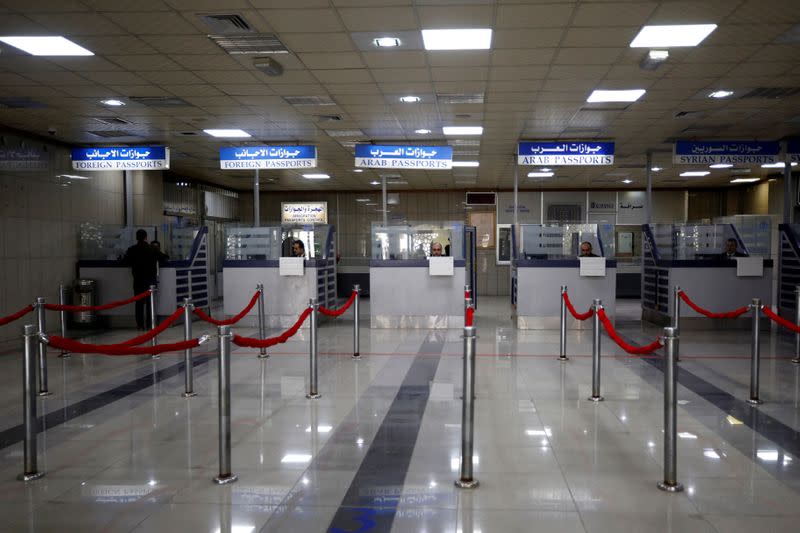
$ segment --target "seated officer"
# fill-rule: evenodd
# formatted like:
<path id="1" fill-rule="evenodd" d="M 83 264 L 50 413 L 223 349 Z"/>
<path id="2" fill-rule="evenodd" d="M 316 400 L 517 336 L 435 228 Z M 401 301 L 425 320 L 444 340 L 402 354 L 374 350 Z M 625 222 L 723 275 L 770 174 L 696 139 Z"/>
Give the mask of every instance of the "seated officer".
<path id="1" fill-rule="evenodd" d="M 580 246 L 580 252 L 579 257 L 600 257 L 592 252 L 593 248 L 591 243 L 587 241 L 583 241 Z"/>
<path id="2" fill-rule="evenodd" d="M 433 242 L 431 245 L 431 256 L 434 257 L 439 257 L 443 256 L 443 248 L 441 243 L 437 242 Z"/>
<path id="3" fill-rule="evenodd" d="M 716 257 L 723 259 L 732 259 L 738 257 L 747 257 L 747 255 L 738 251 L 738 241 L 734 238 L 730 238 L 726 240 L 725 250 Z"/>

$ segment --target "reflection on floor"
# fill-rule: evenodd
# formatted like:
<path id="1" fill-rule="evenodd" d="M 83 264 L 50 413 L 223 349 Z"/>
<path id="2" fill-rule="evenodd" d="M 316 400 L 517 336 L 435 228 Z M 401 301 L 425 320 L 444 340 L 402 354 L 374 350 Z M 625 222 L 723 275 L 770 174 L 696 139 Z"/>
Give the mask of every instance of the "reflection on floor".
<path id="1" fill-rule="evenodd" d="M 763 335 L 761 395 L 767 403 L 755 409 L 744 404 L 749 384 L 749 335 L 745 332 L 688 331 L 682 339 L 678 419 L 678 474 L 687 491 L 670 495 L 655 489 L 662 474 L 662 374 L 659 360 L 626 356 L 605 336 L 603 342 L 602 390 L 606 402 L 587 402 L 591 384 L 591 335 L 588 331 L 568 333 L 569 363 L 557 362 L 558 331 L 520 331 L 512 328 L 507 298 L 479 299 L 474 472 L 481 485 L 472 491 L 457 490 L 461 415 L 461 331 L 361 330 L 361 361 L 352 360 L 352 321 L 347 316 L 323 324 L 319 334 L 321 400 L 305 399 L 308 358 L 308 330 L 272 350 L 269 359 L 257 359 L 255 350 L 235 349 L 232 366 L 232 463 L 240 481 L 223 487 L 210 483 L 218 468 L 216 358 L 209 344 L 197 351 L 195 398 L 182 399 L 183 375 L 178 353 L 160 357 L 49 356 L 50 398 L 37 399 L 40 414 L 47 413 L 38 444 L 44 479 L 24 484 L 15 479 L 22 469 L 20 355 L 16 350 L 0 356 L 0 506 L 7 531 L 378 532 L 466 532 L 792 531 L 800 518 L 799 367 L 790 363 L 794 339 L 774 333 Z M 621 322 L 621 333 L 639 343 L 653 338 L 660 330 L 635 323 L 635 303 Z M 132 337 L 134 331 L 116 331 L 89 340 L 109 343 Z M 180 338 L 180 327 L 165 333 L 162 343 Z"/>

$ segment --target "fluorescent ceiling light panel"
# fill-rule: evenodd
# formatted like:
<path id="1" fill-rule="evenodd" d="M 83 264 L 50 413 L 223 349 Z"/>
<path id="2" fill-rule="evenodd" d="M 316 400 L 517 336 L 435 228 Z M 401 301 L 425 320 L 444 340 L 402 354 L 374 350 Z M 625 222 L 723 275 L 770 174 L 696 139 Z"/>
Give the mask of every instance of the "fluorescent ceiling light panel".
<path id="1" fill-rule="evenodd" d="M 762 163 L 761 168 L 785 168 L 785 163 L 783 162 L 777 162 L 775 163 L 763 164 Z M 793 162 L 792 161 L 791 166 L 797 166 L 797 162 Z"/>
<path id="2" fill-rule="evenodd" d="M 426 50 L 482 50 L 489 49 L 491 45 L 492 29 L 423 29 L 422 32 L 423 43 Z"/>
<path id="3" fill-rule="evenodd" d="M 709 168 L 716 169 L 722 169 L 731 168 L 734 166 L 731 164 L 722 163 L 719 163 L 715 164 L 709 165 Z"/>
<path id="4" fill-rule="evenodd" d="M 555 173 L 551 172 L 529 172 L 526 177 L 533 178 L 538 178 L 553 177 Z"/>
<path id="5" fill-rule="evenodd" d="M 651 171 L 654 172 L 660 172 L 662 169 L 662 167 L 651 167 Z"/>
<path id="6" fill-rule="evenodd" d="M 317 180 L 323 180 L 330 179 L 330 176 L 328 174 L 320 173 L 313 173 L 309 174 L 303 174 L 304 179 Z"/>
<path id="7" fill-rule="evenodd" d="M 93 56 L 94 53 L 61 36 L 2 36 L 0 40 L 5 43 L 35 56 Z"/>
<path id="8" fill-rule="evenodd" d="M 362 169 L 354 169 L 353 172 L 356 173 L 361 173 L 365 171 Z"/>
<path id="9" fill-rule="evenodd" d="M 623 182 L 621 183 L 628 184 L 632 183 L 632 180 L 628 179 L 625 179 L 621 181 Z"/>
<path id="10" fill-rule="evenodd" d="M 589 103 L 610 102 L 635 102 L 644 95 L 646 91 L 643 89 L 635 89 L 631 90 L 594 90 L 590 96 L 585 100 Z"/>
<path id="11" fill-rule="evenodd" d="M 648 58 L 653 61 L 663 61 L 667 60 L 669 56 L 669 52 L 666 50 L 652 50 L 648 52 Z"/>
<path id="12" fill-rule="evenodd" d="M 479 162 L 477 161 L 453 161 L 452 163 L 452 167 L 477 167 L 479 166 Z"/>
<path id="13" fill-rule="evenodd" d="M 126 105 L 123 101 L 115 99 L 107 99 L 105 100 L 101 100 L 100 104 L 101 103 L 108 106 L 117 107 Z"/>
<path id="14" fill-rule="evenodd" d="M 708 171 L 685 171 L 680 174 L 681 177 L 702 177 L 707 175 L 711 173 Z"/>
<path id="15" fill-rule="evenodd" d="M 207 134 L 219 138 L 248 138 L 252 136 L 250 134 L 240 129 L 204 129 L 203 131 Z"/>
<path id="16" fill-rule="evenodd" d="M 382 48 L 386 48 L 397 47 L 401 45 L 400 39 L 393 37 L 381 37 L 373 40 L 373 44 L 377 47 Z"/>
<path id="17" fill-rule="evenodd" d="M 451 126 L 449 127 L 442 127 L 444 135 L 482 135 L 483 127 L 479 126 Z"/>
<path id="18" fill-rule="evenodd" d="M 760 178 L 738 178 L 731 180 L 730 183 L 750 183 L 760 181 Z"/>
<path id="19" fill-rule="evenodd" d="M 697 46 L 711 33 L 717 28 L 717 24 L 698 24 L 694 25 L 660 25 L 644 26 L 630 44 L 630 48 L 688 47 Z"/>
<path id="20" fill-rule="evenodd" d="M 356 201 L 359 202 L 368 202 L 371 200 L 368 198 L 357 198 Z"/>
<path id="21" fill-rule="evenodd" d="M 420 101 L 421 99 L 420 97 L 412 95 L 407 95 L 409 96 L 404 96 L 400 97 L 400 101 L 404 103 L 416 103 Z"/>
<path id="22" fill-rule="evenodd" d="M 380 182 L 374 180 L 369 183 L 372 185 L 380 185 Z"/>
<path id="23" fill-rule="evenodd" d="M 414 131 L 415 134 L 426 135 L 431 133 L 431 130 L 427 129 L 418 129 Z"/>
<path id="24" fill-rule="evenodd" d="M 734 93 L 733 91 L 723 90 L 717 90 L 717 91 L 710 92 L 708 96 L 712 98 L 720 99 L 722 98 L 726 98 L 733 95 Z"/>
<path id="25" fill-rule="evenodd" d="M 61 175 L 57 175 L 57 177 L 61 178 L 70 179 L 87 180 L 91 178 L 87 177 L 76 175 L 63 174 Z"/>

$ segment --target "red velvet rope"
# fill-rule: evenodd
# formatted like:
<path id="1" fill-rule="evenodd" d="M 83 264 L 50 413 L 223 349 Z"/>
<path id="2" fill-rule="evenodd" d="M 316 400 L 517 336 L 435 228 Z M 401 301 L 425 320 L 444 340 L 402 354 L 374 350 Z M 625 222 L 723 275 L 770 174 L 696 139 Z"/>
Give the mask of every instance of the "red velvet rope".
<path id="1" fill-rule="evenodd" d="M 468 307 L 466 311 L 465 320 L 465 326 L 469 327 L 473 326 L 474 318 L 474 308 L 470 307 Z"/>
<path id="2" fill-rule="evenodd" d="M 764 315 L 778 324 L 796 333 L 800 333 L 800 327 L 779 316 L 772 311 L 768 306 L 762 306 L 761 309 L 763 311 Z"/>
<path id="3" fill-rule="evenodd" d="M 184 312 L 184 308 L 180 307 L 176 309 L 176 311 L 155 328 L 143 334 L 121 343 L 118 344 L 121 346 L 136 346 L 148 341 L 160 334 L 173 324 Z"/>
<path id="4" fill-rule="evenodd" d="M 295 335 L 304 322 L 312 312 L 312 308 L 308 307 L 302 312 L 297 321 L 293 326 L 280 335 L 275 337 L 264 339 L 257 339 L 235 335 L 233 339 L 234 344 L 242 347 L 263 348 L 267 348 L 281 343 L 285 343 L 288 339 Z"/>
<path id="5" fill-rule="evenodd" d="M 578 314 L 570 300 L 567 292 L 563 292 L 562 296 L 568 309 L 574 318 L 580 321 L 584 321 L 591 317 L 593 313 L 593 309 L 591 307 L 587 312 Z"/>
<path id="6" fill-rule="evenodd" d="M 256 291 L 247 306 L 238 314 L 226 320 L 216 320 L 204 312 L 199 308 L 195 308 L 194 313 L 203 320 L 217 326 L 232 325 L 237 323 L 252 310 L 258 300 L 260 292 Z"/>
<path id="7" fill-rule="evenodd" d="M 729 312 L 717 313 L 709 311 L 700 307 L 692 301 L 689 298 L 684 291 L 680 291 L 679 294 L 680 298 L 694 310 L 699 313 L 709 318 L 719 318 L 723 319 L 728 318 L 736 318 L 749 311 L 749 306 L 745 306 Z"/>
<path id="8" fill-rule="evenodd" d="M 193 339 L 171 344 L 162 344 L 154 346 L 126 346 L 121 344 L 109 345 L 99 345 L 83 343 L 62 337 L 58 336 L 50 336 L 48 339 L 48 345 L 73 353 L 87 353 L 109 355 L 115 356 L 138 355 L 155 355 L 167 352 L 176 351 L 181 351 L 200 346 L 199 339 Z"/>
<path id="9" fill-rule="evenodd" d="M 628 353 L 636 355 L 649 354 L 660 348 L 662 346 L 660 337 L 653 342 L 644 346 L 636 346 L 629 344 L 623 340 L 615 330 L 611 322 L 602 308 L 598 310 L 598 317 L 610 338 L 624 350 Z"/>
<path id="10" fill-rule="evenodd" d="M 33 311 L 33 306 L 29 305 L 28 306 L 12 314 L 5 317 L 0 318 L 0 326 L 4 325 L 19 319 L 29 313 Z"/>
<path id="11" fill-rule="evenodd" d="M 55 304 L 45 304 L 45 309 L 52 311 L 65 311 L 70 312 L 93 311 L 101 311 L 123 306 L 145 298 L 150 295 L 150 289 L 128 299 L 112 302 L 106 304 L 95 306 L 79 306 Z"/>
<path id="12" fill-rule="evenodd" d="M 332 310 L 322 306 L 319 307 L 319 312 L 327 316 L 337 317 L 343 314 L 352 305 L 355 300 L 357 292 L 353 291 L 350 297 L 346 303 L 341 307 L 337 310 Z"/>

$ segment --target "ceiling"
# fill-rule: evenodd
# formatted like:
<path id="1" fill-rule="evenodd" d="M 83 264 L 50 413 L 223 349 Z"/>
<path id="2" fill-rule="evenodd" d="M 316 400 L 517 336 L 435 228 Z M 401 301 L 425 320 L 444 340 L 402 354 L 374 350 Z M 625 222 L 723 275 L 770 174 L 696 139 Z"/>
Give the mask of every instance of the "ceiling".
<path id="1" fill-rule="evenodd" d="M 380 176 L 375 171 L 353 173 L 352 142 L 453 143 L 456 160 L 480 160 L 480 167 L 437 171 L 391 171 L 402 180 L 396 189 L 505 188 L 513 186 L 516 142 L 521 139 L 563 140 L 606 139 L 617 142 L 614 167 L 558 167 L 554 179 L 535 180 L 524 177 L 529 168 L 519 168 L 521 187 L 643 187 L 646 151 L 654 151 L 655 186 L 672 187 L 723 185 L 730 181 L 729 171 L 717 170 L 705 178 L 679 178 L 677 173 L 690 168 L 670 164 L 673 139 L 779 139 L 800 133 L 800 93 L 780 98 L 740 97 L 756 88 L 800 88 L 800 2 L 796 0 L 611 1 L 353 0 L 0 0 L 0 35 L 63 35 L 97 54 L 91 57 L 35 57 L 0 43 L 0 124 L 36 134 L 79 145 L 164 143 L 172 148 L 172 168 L 182 175 L 238 189 L 250 188 L 252 172 L 219 170 L 219 146 L 276 143 L 306 143 L 318 145 L 319 169 L 333 176 L 327 181 L 307 181 L 296 171 L 261 171 L 266 190 L 365 190 Z M 254 68 L 252 55 L 230 55 L 207 36 L 213 32 L 200 15 L 238 13 L 256 33 L 274 33 L 290 52 L 271 56 L 284 67 L 282 76 L 269 76 Z M 668 61 L 655 71 L 638 67 L 647 50 L 628 48 L 643 24 L 716 24 L 720 26 L 696 48 L 671 48 Z M 492 48 L 487 51 L 424 51 L 420 42 L 420 29 L 468 27 L 493 28 Z M 629 105 L 585 103 L 588 95 L 595 89 L 647 89 L 643 99 Z M 201 132 L 208 128 L 242 128 L 253 135 L 252 142 L 222 142 Z M 442 125 L 483 125 L 481 137 L 444 138 Z M 399 36 L 405 46 L 382 51 L 371 45 L 374 36 Z M 174 97 L 183 101 L 168 107 L 134 101 L 140 97 Z M 285 97 L 328 97 L 327 105 L 292 105 Z M 706 96 L 714 89 L 733 90 L 734 96 L 720 100 Z M 99 103 L 109 97 L 128 103 L 113 109 Z M 400 95 L 420 95 L 419 104 L 400 103 Z M 476 103 L 450 103 L 452 95 L 471 97 Z M 5 107 L 2 99 L 22 100 L 24 108 Z M 766 169 L 751 168 L 751 175 L 766 176 Z M 414 134 L 420 128 L 433 130 L 431 135 Z"/>

